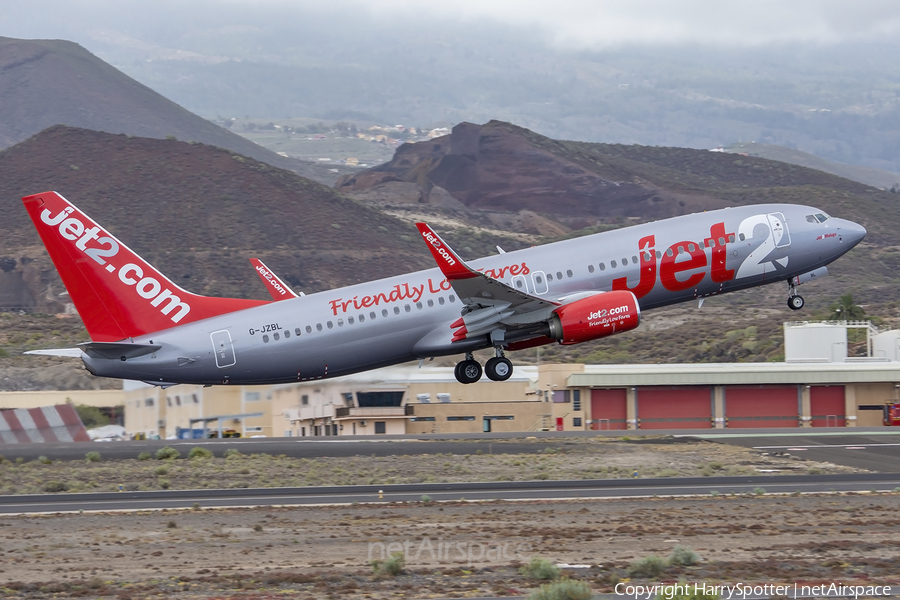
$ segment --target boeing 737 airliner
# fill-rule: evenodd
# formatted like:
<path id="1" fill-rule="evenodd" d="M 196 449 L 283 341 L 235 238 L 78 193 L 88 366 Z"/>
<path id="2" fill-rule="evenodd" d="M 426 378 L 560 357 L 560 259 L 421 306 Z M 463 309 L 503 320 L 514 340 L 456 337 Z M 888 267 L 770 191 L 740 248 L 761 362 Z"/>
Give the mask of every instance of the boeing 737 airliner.
<path id="1" fill-rule="evenodd" d="M 252 264 L 274 298 L 272 302 L 198 296 L 180 288 L 55 191 L 24 197 L 24 203 L 92 339 L 75 349 L 44 350 L 33 353 L 78 356 L 93 375 L 145 381 L 162 386 L 177 384 L 258 384 L 300 381 L 339 376 L 407 361 L 447 355 L 464 355 L 455 370 L 458 381 L 471 384 L 485 375 L 496 382 L 510 378 L 513 367 L 504 352 L 552 343 L 573 344 L 628 331 L 639 325 L 641 311 L 775 282 L 787 283 L 788 307 L 797 310 L 804 306 L 795 286 L 827 273 L 826 266 L 859 243 L 867 233 L 862 226 L 806 206 L 775 204 L 737 207 L 682 216 L 464 262 L 426 223 L 416 225 L 438 268 L 317 293 L 297 295 L 258 259 Z M 483 367 L 471 353 L 493 347 L 495 354 Z"/>

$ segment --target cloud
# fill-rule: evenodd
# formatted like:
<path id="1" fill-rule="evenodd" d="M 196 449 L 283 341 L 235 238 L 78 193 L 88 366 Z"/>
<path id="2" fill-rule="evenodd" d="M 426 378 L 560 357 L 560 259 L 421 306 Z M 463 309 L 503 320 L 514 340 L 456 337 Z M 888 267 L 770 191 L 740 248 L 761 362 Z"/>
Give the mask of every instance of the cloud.
<path id="1" fill-rule="evenodd" d="M 786 42 L 812 42 L 827 43 L 895 38 L 900 31 L 900 4 L 894 0 L 869 0 L 864 2 L 845 0 L 755 0 L 748 2 L 731 2 L 719 0 L 564 0 L 457 0 L 425 4 L 417 0 L 357 0 L 356 4 L 376 15 L 412 15 L 456 21 L 486 19 L 517 26 L 537 27 L 557 45 L 585 48 L 598 48 L 626 44 L 650 44 L 695 43 L 749 46 Z"/>

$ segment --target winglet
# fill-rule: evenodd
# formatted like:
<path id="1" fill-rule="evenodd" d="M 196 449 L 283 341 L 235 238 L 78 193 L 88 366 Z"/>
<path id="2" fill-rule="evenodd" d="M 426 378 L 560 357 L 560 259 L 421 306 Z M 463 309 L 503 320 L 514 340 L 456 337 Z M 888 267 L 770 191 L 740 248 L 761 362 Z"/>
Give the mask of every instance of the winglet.
<path id="1" fill-rule="evenodd" d="M 268 291 L 274 300 L 278 301 L 297 297 L 299 296 L 258 258 L 251 258 L 250 261 Z"/>
<path id="2" fill-rule="evenodd" d="M 430 251 L 438 266 L 446 278 L 450 281 L 475 277 L 479 276 L 479 273 L 469 268 L 461 258 L 425 223 L 416 223 L 416 226 L 427 243 Z"/>

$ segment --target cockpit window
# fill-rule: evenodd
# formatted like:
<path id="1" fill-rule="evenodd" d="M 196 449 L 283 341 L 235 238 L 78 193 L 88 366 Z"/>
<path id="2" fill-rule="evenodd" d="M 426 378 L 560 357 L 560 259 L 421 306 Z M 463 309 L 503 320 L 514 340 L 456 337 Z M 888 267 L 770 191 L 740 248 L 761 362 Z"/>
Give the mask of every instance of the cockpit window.
<path id="1" fill-rule="evenodd" d="M 830 218 L 827 214 L 823 213 L 817 213 L 813 215 L 807 215 L 806 218 L 807 221 L 813 223 L 823 223 Z"/>

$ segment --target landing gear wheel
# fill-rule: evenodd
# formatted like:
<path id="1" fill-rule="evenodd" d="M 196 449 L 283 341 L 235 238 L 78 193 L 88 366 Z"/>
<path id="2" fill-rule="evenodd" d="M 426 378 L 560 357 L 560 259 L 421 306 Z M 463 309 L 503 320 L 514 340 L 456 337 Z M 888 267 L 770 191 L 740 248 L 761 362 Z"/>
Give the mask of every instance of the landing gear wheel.
<path id="1" fill-rule="evenodd" d="M 478 362 L 473 359 L 468 359 L 457 363 L 454 374 L 456 378 L 460 383 L 467 384 L 475 383 L 481 378 L 483 371 L 482 367 Z"/>
<path id="2" fill-rule="evenodd" d="M 799 310 L 803 307 L 805 303 L 803 299 L 800 295 L 793 295 L 788 298 L 787 303 L 788 307 L 793 310 Z"/>
<path id="3" fill-rule="evenodd" d="M 513 367 L 511 361 L 504 357 L 494 357 L 489 359 L 485 365 L 485 373 L 490 380 L 494 381 L 505 381 L 509 379 L 513 372 Z"/>

